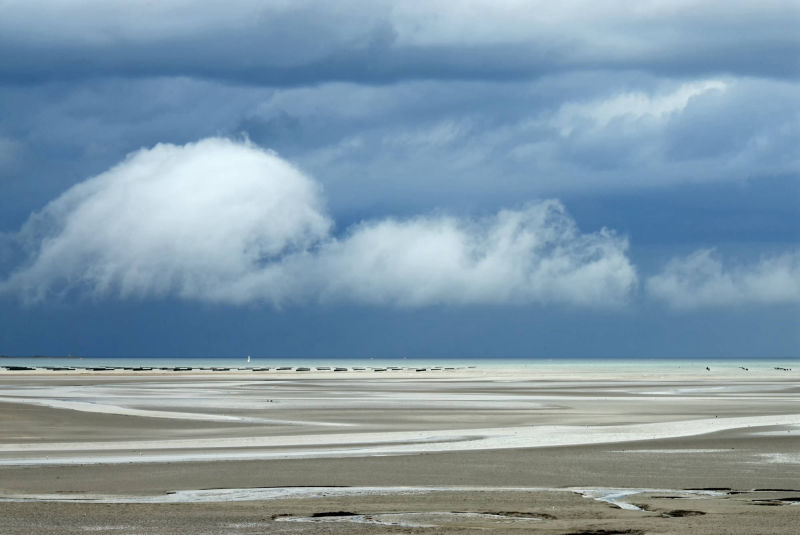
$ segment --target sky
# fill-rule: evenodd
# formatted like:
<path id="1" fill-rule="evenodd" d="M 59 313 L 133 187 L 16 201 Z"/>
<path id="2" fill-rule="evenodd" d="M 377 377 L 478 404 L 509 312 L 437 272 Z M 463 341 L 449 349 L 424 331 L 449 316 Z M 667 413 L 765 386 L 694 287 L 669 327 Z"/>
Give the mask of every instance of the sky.
<path id="1" fill-rule="evenodd" d="M 0 355 L 360 357 L 800 357 L 800 4 L 796 0 L 738 1 L 420 1 L 346 0 L 339 2 L 264 0 L 125 2 L 102 0 L 8 0 L 0 18 Z"/>

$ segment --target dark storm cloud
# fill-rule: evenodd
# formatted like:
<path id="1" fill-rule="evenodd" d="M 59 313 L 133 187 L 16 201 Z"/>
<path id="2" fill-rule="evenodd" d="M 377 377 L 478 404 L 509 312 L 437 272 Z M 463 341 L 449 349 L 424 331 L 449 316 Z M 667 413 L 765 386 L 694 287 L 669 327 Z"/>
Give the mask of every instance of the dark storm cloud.
<path id="1" fill-rule="evenodd" d="M 525 79 L 569 69 L 570 62 L 575 69 L 600 67 L 604 64 L 572 62 L 565 53 L 546 44 L 516 44 L 410 47 L 356 46 L 305 61 L 301 59 L 288 65 L 259 56 L 259 51 L 271 47 L 292 49 L 292 45 L 260 42 L 260 37 L 236 39 L 238 45 L 244 45 L 242 50 L 219 50 L 204 38 L 198 41 L 180 42 L 167 41 L 137 46 L 133 50 L 110 51 L 93 48 L 71 48 L 68 44 L 54 55 L 51 48 L 31 49 L 16 43 L 0 42 L 0 48 L 8 51 L 15 59 L 0 64 L 0 79 L 8 83 L 28 84 L 59 80 L 73 81 L 86 78 L 185 76 L 256 85 L 266 85 L 279 87 L 296 86 L 336 81 L 375 84 L 383 84 L 416 79 L 495 79 L 502 80 Z M 242 59 L 242 54 L 256 56 Z"/>
<path id="2" fill-rule="evenodd" d="M 591 69 L 638 70 L 677 76 L 720 74 L 797 78 L 800 41 L 796 32 L 800 11 L 793 1 L 752 4 L 747 2 L 641 3 L 632 8 L 628 2 L 513 4 L 473 3 L 468 6 L 446 2 L 348 2 L 332 4 L 321 2 L 250 2 L 204 3 L 202 7 L 178 1 L 144 5 L 86 1 L 70 3 L 69 9 L 58 3 L 7 2 L 0 28 L 0 77 L 8 82 L 25 83 L 104 76 L 150 77 L 155 76 L 189 76 L 275 86 L 303 85 L 331 81 L 385 83 L 413 79 L 528 79 L 551 73 Z"/>
<path id="3" fill-rule="evenodd" d="M 800 131 L 799 84 L 761 79 L 664 79 L 636 73 L 587 72 L 545 77 L 535 81 L 505 82 L 421 81 L 379 86 L 338 83 L 284 89 L 229 85 L 186 78 L 111 79 L 85 84 L 44 84 L 34 88 L 0 87 L 0 133 L 9 148 L 5 166 L 0 165 L 0 192 L 13 201 L 0 216 L 4 229 L 16 229 L 29 214 L 76 182 L 103 171 L 130 152 L 159 142 L 186 143 L 207 135 L 246 136 L 305 169 L 324 185 L 334 213 L 382 206 L 396 213 L 416 213 L 440 206 L 467 207 L 490 211 L 530 198 L 670 186 L 690 182 L 738 181 L 776 176 L 796 176 L 800 165 L 796 148 Z"/>
<path id="4" fill-rule="evenodd" d="M 461 195 L 488 201 L 488 196 L 547 195 L 620 189 L 661 187 L 688 182 L 740 181 L 758 177 L 795 175 L 800 167 L 797 153 L 792 148 L 800 136 L 797 84 L 767 80 L 737 79 L 665 80 L 639 75 L 611 79 L 604 73 L 578 75 L 561 75 L 533 82 L 499 83 L 434 82 L 397 84 L 386 87 L 329 84 L 315 87 L 277 90 L 248 112 L 238 127 L 254 140 L 299 162 L 330 187 L 331 200 L 337 206 L 376 200 L 389 191 L 396 201 L 408 203 L 421 191 L 423 199 L 433 203 L 452 203 Z"/>
<path id="5" fill-rule="evenodd" d="M 392 203 L 394 210 L 429 208 L 466 199 L 495 199 L 493 209 L 512 199 L 616 188 L 661 186 L 689 181 L 732 180 L 797 173 L 798 110 L 796 3 L 778 1 L 756 6 L 747 2 L 607 2 L 523 3 L 379 2 L 205 2 L 170 1 L 135 6 L 90 0 L 77 2 L 6 2 L 0 27 L 0 77 L 8 82 L 0 90 L 0 193 L 17 201 L 0 216 L 0 228 L 15 228 L 30 212 L 74 183 L 102 171 L 129 152 L 161 142 L 185 143 L 212 135 L 246 136 L 308 170 L 325 185 L 334 211 Z"/>

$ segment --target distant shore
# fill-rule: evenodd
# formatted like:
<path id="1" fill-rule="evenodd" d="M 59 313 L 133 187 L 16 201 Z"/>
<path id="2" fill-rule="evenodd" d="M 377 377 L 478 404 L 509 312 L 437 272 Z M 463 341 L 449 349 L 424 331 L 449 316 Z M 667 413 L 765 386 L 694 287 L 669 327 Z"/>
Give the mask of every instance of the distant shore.
<path id="1" fill-rule="evenodd" d="M 728 380 L 732 381 L 769 380 L 795 380 L 800 378 L 800 362 L 786 361 L 747 362 L 745 366 L 738 361 L 648 361 L 641 363 L 633 361 L 585 362 L 560 361 L 512 363 L 506 362 L 496 365 L 487 360 L 475 365 L 454 364 L 426 365 L 403 365 L 403 363 L 378 365 L 314 365 L 247 365 L 238 361 L 208 366 L 143 364 L 113 365 L 94 363 L 81 364 L 71 360 L 69 364 L 26 362 L 9 363 L 0 361 L 0 377 L 6 376 L 43 375 L 56 377 L 87 376 L 151 377 L 158 376 L 173 376 L 222 377 L 226 376 L 281 377 L 292 375 L 325 378 L 351 379 L 368 376 L 393 378 L 434 377 L 456 379 L 491 379 L 517 378 L 530 380 L 543 379 L 559 380 L 576 379 L 590 380 L 594 379 L 653 380 L 664 379 L 706 381 Z"/>

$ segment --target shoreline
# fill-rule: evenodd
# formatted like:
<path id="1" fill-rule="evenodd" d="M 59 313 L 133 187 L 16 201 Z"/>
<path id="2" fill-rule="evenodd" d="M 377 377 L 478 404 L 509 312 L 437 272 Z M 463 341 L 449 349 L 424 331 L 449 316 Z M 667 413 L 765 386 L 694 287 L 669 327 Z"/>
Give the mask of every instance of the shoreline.
<path id="1" fill-rule="evenodd" d="M 164 378 L 175 377 L 189 379 L 272 378 L 357 379 L 375 378 L 425 379 L 484 380 L 571 380 L 582 381 L 605 380 L 668 380 L 698 382 L 711 382 L 723 380 L 742 381 L 764 380 L 769 381 L 800 381 L 800 366 L 792 368 L 780 366 L 747 367 L 730 365 L 711 368 L 702 363 L 691 366 L 671 366 L 667 367 L 645 366 L 638 367 L 565 365 L 510 367 L 475 366 L 445 367 L 438 366 L 420 367 L 381 366 L 373 367 L 327 367 L 323 366 L 211 368 L 203 367 L 144 367 L 133 369 L 129 367 L 103 368 L 92 367 L 68 369 L 54 369 L 50 367 L 18 366 L 0 366 L 0 381 L 10 378 L 39 377 L 62 378 L 67 379 L 77 377 Z"/>

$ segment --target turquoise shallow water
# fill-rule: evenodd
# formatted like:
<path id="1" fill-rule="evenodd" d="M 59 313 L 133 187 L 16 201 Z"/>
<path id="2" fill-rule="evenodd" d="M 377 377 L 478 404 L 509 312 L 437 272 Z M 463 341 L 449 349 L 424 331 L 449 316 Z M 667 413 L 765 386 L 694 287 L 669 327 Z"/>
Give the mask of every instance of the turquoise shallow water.
<path id="1" fill-rule="evenodd" d="M 800 369 L 800 358 L 773 359 L 751 358 L 723 359 L 718 358 L 672 359 L 654 358 L 622 359 L 600 358 L 591 359 L 563 358 L 557 359 L 535 358 L 390 358 L 307 358 L 251 357 L 250 362 L 246 356 L 239 358 L 147 357 L 0 357 L 0 366 L 57 367 L 135 367 L 139 366 L 154 367 L 266 367 L 297 366 L 384 367 L 388 366 L 411 367 L 430 367 L 435 366 L 452 367 L 501 368 L 509 367 L 549 369 L 592 368 L 609 370 L 636 369 L 670 369 L 712 366 L 716 368 L 736 368 L 741 366 L 756 369 L 780 367 Z"/>

